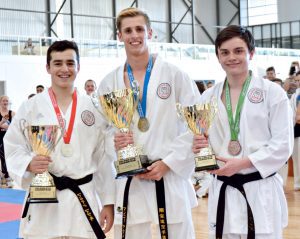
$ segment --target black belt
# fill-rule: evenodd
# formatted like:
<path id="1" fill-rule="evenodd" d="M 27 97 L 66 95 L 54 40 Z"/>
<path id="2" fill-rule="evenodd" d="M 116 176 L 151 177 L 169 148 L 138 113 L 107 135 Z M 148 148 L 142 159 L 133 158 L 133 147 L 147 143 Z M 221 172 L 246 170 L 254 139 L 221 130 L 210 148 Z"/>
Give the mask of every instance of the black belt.
<path id="1" fill-rule="evenodd" d="M 51 175 L 53 178 L 55 185 L 58 190 L 62 190 L 69 189 L 74 192 L 77 197 L 90 224 L 94 232 L 98 239 L 102 239 L 106 238 L 106 237 L 99 224 L 89 204 L 84 195 L 78 185 L 82 185 L 88 183 L 92 180 L 93 176 L 92 174 L 88 175 L 83 178 L 74 180 L 68 177 L 62 176 L 63 177 L 58 177 L 52 174 Z M 29 205 L 29 203 L 30 193 L 27 198 L 26 202 L 22 216 L 22 218 L 26 217 Z"/>
<path id="2" fill-rule="evenodd" d="M 161 236 L 162 239 L 168 239 L 167 217 L 166 214 L 165 195 L 164 186 L 164 182 L 163 177 L 160 181 L 155 181 L 156 191 L 157 204 L 158 214 L 158 218 Z M 130 185 L 132 180 L 132 176 L 129 176 L 126 183 L 124 193 L 123 201 L 122 220 L 122 239 L 125 239 L 126 234 L 127 218 L 127 214 L 128 200 Z"/>
<path id="3" fill-rule="evenodd" d="M 218 181 L 219 180 L 224 182 L 223 183 L 220 190 L 217 209 L 216 224 L 216 239 L 221 239 L 223 234 L 224 219 L 225 209 L 225 194 L 226 188 L 228 185 L 233 187 L 239 190 L 245 198 L 247 206 L 248 222 L 248 230 L 247 239 L 255 239 L 255 225 L 252 211 L 247 199 L 247 197 L 245 191 L 243 187 L 244 184 L 249 182 L 263 179 L 259 173 L 260 172 L 253 172 L 255 173 L 245 174 L 247 175 L 236 174 L 230 177 L 222 176 L 217 176 Z M 274 174 L 273 174 L 267 177 L 270 177 L 276 174 L 274 172 Z"/>

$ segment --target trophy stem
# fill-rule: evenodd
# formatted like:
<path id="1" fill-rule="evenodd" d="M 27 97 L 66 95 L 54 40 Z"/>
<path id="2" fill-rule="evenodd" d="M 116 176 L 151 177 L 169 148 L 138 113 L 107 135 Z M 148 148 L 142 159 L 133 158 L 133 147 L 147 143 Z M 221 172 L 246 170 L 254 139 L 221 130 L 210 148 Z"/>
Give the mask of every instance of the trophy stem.
<path id="1" fill-rule="evenodd" d="M 56 189 L 53 178 L 52 177 L 48 172 L 45 172 L 41 174 L 36 174 L 36 176 L 34 177 L 30 186 L 30 203 L 58 203 L 58 201 L 56 195 Z"/>

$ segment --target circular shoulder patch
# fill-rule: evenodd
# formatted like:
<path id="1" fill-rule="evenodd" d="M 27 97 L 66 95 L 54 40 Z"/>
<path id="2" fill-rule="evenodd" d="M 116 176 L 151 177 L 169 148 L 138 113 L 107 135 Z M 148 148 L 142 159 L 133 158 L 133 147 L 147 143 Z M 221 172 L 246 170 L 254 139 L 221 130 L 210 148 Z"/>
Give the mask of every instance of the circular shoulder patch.
<path id="1" fill-rule="evenodd" d="M 95 117 L 93 113 L 90 111 L 86 110 L 82 112 L 81 117 L 81 118 L 83 122 L 84 123 L 88 126 L 92 126 L 95 122 Z"/>
<path id="2" fill-rule="evenodd" d="M 162 83 L 158 86 L 157 91 L 157 95 L 162 99 L 166 99 L 170 96 L 171 92 L 171 88 L 170 84 L 166 83 Z"/>
<path id="3" fill-rule="evenodd" d="M 263 101 L 263 91 L 261 89 L 257 88 L 253 88 L 249 90 L 248 95 L 247 95 L 250 102 L 255 103 L 259 103 Z"/>

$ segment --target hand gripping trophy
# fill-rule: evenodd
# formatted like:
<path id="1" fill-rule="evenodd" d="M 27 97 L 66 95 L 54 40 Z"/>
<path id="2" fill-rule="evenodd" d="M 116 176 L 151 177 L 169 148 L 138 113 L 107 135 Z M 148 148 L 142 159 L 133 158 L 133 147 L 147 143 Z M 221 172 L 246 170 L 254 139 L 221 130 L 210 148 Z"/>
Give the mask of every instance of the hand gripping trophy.
<path id="1" fill-rule="evenodd" d="M 58 143 L 62 136 L 61 130 L 59 126 L 55 125 L 28 125 L 25 119 L 20 121 L 20 127 L 26 140 L 27 144 L 32 152 L 33 152 L 37 155 L 49 156 L 54 150 L 57 143 Z M 31 183 L 29 193 L 29 203 L 57 203 L 58 201 L 56 195 L 56 188 L 52 176 L 47 172 L 40 174 L 36 174 Z"/>
<path id="2" fill-rule="evenodd" d="M 184 107 L 178 103 L 176 104 L 178 114 L 187 124 L 189 128 L 194 134 L 198 134 L 207 136 L 209 128 L 210 128 L 214 118 L 217 110 L 217 106 L 213 98 L 209 103 L 197 104 L 190 106 Z M 219 168 L 216 161 L 215 155 L 211 147 L 210 146 L 201 149 L 199 153 L 195 155 L 195 171 L 211 170 Z"/>
<path id="3" fill-rule="evenodd" d="M 127 88 L 125 89 L 117 90 L 107 94 L 98 97 L 101 105 L 106 116 L 114 125 L 116 127 L 120 130 L 120 132 L 128 133 L 137 104 L 138 100 L 138 95 L 137 91 Z M 117 155 L 117 160 L 114 164 L 117 171 L 117 178 L 124 176 L 132 176 L 147 171 L 147 168 L 150 164 L 147 156 L 143 155 L 141 147 L 132 145 L 128 145 L 128 146 L 122 149 L 118 150 Z M 93 100 L 94 104 L 97 108 L 97 102 L 94 95 Z"/>

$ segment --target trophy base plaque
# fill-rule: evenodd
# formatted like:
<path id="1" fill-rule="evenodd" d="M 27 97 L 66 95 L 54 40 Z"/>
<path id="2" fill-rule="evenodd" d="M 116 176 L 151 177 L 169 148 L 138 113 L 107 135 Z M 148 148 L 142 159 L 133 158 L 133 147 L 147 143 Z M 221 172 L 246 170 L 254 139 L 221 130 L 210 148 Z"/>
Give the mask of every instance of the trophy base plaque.
<path id="1" fill-rule="evenodd" d="M 202 149 L 201 149 L 200 153 L 196 155 L 195 160 L 195 171 L 198 172 L 198 171 L 211 170 L 219 169 L 219 167 L 217 164 L 216 157 L 215 159 L 215 154 L 213 154 L 211 148 L 204 148 Z"/>
<path id="2" fill-rule="evenodd" d="M 117 175 L 116 178 L 126 177 L 131 176 L 142 173 L 147 172 L 147 167 L 151 165 L 150 164 L 148 157 L 145 155 L 136 155 L 138 156 L 122 159 L 115 162 L 115 167 L 117 171 Z"/>
<path id="3" fill-rule="evenodd" d="M 54 186 L 30 186 L 30 195 L 29 202 L 32 203 L 58 203 L 58 201 L 56 195 L 56 187 Z"/>

